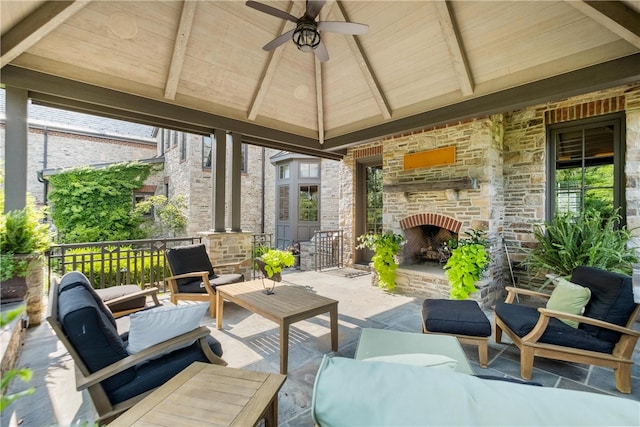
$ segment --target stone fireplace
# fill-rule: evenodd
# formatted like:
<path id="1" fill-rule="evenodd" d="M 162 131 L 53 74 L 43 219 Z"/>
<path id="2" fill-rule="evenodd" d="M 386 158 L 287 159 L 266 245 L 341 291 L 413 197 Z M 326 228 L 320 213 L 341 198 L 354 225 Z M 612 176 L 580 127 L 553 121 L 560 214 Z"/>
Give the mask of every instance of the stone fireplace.
<path id="1" fill-rule="evenodd" d="M 458 234 L 462 226 L 462 222 L 458 221 L 453 218 L 440 214 L 427 212 L 409 216 L 400 221 L 400 227 L 403 231 L 406 241 L 400 263 L 402 265 L 419 265 L 427 263 L 435 263 L 444 265 L 450 256 L 449 241 L 458 238 Z"/>

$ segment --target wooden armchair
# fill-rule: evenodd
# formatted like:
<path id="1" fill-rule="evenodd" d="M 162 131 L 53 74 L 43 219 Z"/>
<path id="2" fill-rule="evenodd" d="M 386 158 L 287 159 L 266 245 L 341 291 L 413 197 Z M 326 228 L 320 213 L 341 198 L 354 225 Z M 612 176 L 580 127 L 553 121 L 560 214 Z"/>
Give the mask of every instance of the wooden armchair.
<path id="1" fill-rule="evenodd" d="M 210 302 L 209 309 L 212 318 L 216 317 L 216 294 L 215 290 L 217 286 L 244 281 L 244 274 L 237 273 L 216 274 L 208 255 L 204 244 L 196 244 L 167 249 L 165 254 L 172 276 L 165 279 L 169 285 L 172 303 L 177 304 L 178 300 L 205 301 Z M 227 267 L 239 267 L 240 263 L 217 264 L 214 268 L 221 269 Z"/>
<path id="2" fill-rule="evenodd" d="M 73 359 L 76 370 L 76 390 L 88 390 L 100 424 L 109 422 L 195 361 L 227 365 L 221 358 L 222 352 L 221 344 L 211 337 L 208 327 L 201 326 L 186 333 L 151 346 L 131 355 L 127 351 L 128 334 L 119 335 L 112 315 L 97 295 L 84 275 L 78 271 L 64 275 L 59 284 L 55 279 L 51 285 L 47 320 Z"/>
<path id="3" fill-rule="evenodd" d="M 142 290 L 136 285 L 122 285 L 101 289 L 96 289 L 96 293 L 110 310 L 115 319 L 149 307 L 160 306 L 161 304 L 157 296 L 158 288 L 154 287 Z M 147 297 L 151 297 L 153 306 L 147 306 Z"/>
<path id="4" fill-rule="evenodd" d="M 517 295 L 526 295 L 546 299 L 551 296 L 545 293 L 508 287 L 508 294 L 506 300 L 497 304 L 495 310 L 495 340 L 500 344 L 503 330 L 519 349 L 521 354 L 521 378 L 531 379 L 535 356 L 579 363 L 583 363 L 612 368 L 614 372 L 616 387 L 622 393 L 631 393 L 631 368 L 633 364 L 632 357 L 640 332 L 633 329 L 633 325 L 640 313 L 640 304 L 636 304 L 633 299 L 631 277 L 594 268 L 582 266 L 575 269 L 570 282 L 589 288 L 591 292 L 591 297 L 585 308 L 583 315 L 570 314 L 541 307 L 536 308 L 514 303 Z M 574 328 L 560 321 L 560 319 L 579 321 L 579 328 Z"/>

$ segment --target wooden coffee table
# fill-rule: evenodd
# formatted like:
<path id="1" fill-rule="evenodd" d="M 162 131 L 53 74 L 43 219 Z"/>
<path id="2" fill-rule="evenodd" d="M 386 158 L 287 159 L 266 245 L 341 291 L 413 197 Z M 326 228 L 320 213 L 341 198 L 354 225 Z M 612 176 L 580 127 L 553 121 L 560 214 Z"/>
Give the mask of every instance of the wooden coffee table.
<path id="1" fill-rule="evenodd" d="M 236 426 L 253 426 L 264 417 L 266 426 L 277 427 L 277 400 L 278 392 L 286 379 L 285 375 L 244 370 L 199 362 L 195 362 L 181 372 L 113 421 L 112 426 L 176 426 L 199 425 Z"/>
<path id="2" fill-rule="evenodd" d="M 280 328 L 280 372 L 286 375 L 288 367 L 289 328 L 291 324 L 329 311 L 330 319 L 331 343 L 332 351 L 338 351 L 338 313 L 337 309 L 338 301 L 312 293 L 300 287 L 277 284 L 273 294 L 268 295 L 263 292 L 262 279 L 250 281 L 220 286 L 216 287 L 217 297 L 217 315 L 216 322 L 218 330 L 222 328 L 223 320 L 223 301 L 228 300 L 250 311 L 279 324 Z"/>

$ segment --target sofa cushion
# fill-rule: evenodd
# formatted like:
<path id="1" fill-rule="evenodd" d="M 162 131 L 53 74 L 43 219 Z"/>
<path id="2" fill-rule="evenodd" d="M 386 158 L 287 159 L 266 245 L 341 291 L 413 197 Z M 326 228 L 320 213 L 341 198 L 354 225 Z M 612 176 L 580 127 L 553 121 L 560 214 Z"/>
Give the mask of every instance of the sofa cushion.
<path id="1" fill-rule="evenodd" d="M 92 294 L 85 286 L 79 285 L 71 287 L 65 287 L 58 295 L 58 310 L 59 320 L 66 335 L 71 343 L 90 372 L 95 372 L 128 356 L 125 348 L 125 344 L 118 334 L 116 329 L 111 322 L 111 313 L 107 315 L 97 302 Z M 109 392 L 127 383 L 135 378 L 135 368 L 130 368 L 102 382 L 105 391 Z"/>
<path id="2" fill-rule="evenodd" d="M 171 248 L 166 251 L 166 256 L 170 264 L 173 275 L 178 275 L 188 273 L 206 271 L 209 273 L 209 277 L 215 277 L 214 271 L 206 251 L 204 244 L 194 244 L 179 247 Z M 194 281 L 188 278 L 186 279 L 177 279 L 178 286 L 184 285 Z"/>
<path id="3" fill-rule="evenodd" d="M 597 338 L 581 328 L 576 329 L 562 322 L 555 318 L 551 318 L 545 331 L 538 341 L 544 343 L 595 351 L 603 353 L 610 353 L 613 351 L 614 343 Z M 517 335 L 522 338 L 532 331 L 540 316 L 540 314 L 536 308 L 517 304 L 511 304 L 503 302 L 499 302 L 495 308 L 495 314 Z"/>
<path id="4" fill-rule="evenodd" d="M 502 381 L 484 380 L 471 375 L 445 370 L 398 364 L 368 362 L 338 357 L 331 358 L 325 356 L 317 371 L 311 403 L 311 417 L 319 427 L 340 426 L 533 426 L 638 425 L 640 403 L 629 399 L 587 392 L 547 387 L 539 387 Z"/>
<path id="5" fill-rule="evenodd" d="M 555 282 L 556 286 L 551 295 L 546 305 L 548 309 L 570 314 L 582 315 L 585 307 L 589 300 L 591 295 L 590 289 L 568 281 L 563 278 L 557 278 Z M 578 327 L 579 323 L 578 321 L 566 319 L 558 319 L 562 322 L 574 328 Z"/>
<path id="6" fill-rule="evenodd" d="M 632 288 L 632 277 L 591 267 L 580 266 L 575 269 L 572 275 L 571 281 L 591 289 L 591 298 L 584 311 L 584 316 L 601 320 L 621 326 L 625 326 L 635 306 Z M 620 334 L 616 332 L 583 323 L 579 327 L 600 339 L 615 343 L 619 340 Z"/>
<path id="7" fill-rule="evenodd" d="M 192 363 L 197 361 L 210 363 L 203 353 L 198 341 L 187 347 L 172 352 L 159 358 L 144 362 L 135 367 L 135 376 L 118 388 L 109 390 L 108 393 L 111 403 L 116 404 L 160 386 L 169 380 Z M 217 355 L 221 357 L 223 353 L 221 345 L 218 341 L 211 336 L 207 336 L 207 341 L 212 351 Z M 216 397 L 212 395 L 212 400 Z"/>

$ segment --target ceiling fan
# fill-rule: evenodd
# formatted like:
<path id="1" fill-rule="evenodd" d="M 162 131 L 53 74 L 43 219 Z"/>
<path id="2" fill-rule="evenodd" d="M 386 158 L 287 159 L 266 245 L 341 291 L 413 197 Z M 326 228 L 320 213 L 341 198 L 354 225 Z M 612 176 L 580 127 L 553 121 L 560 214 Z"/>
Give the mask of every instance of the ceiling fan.
<path id="1" fill-rule="evenodd" d="M 357 23 L 341 21 L 315 21 L 325 3 L 325 0 L 307 0 L 305 13 L 301 17 L 297 18 L 289 13 L 261 3 L 251 0 L 247 0 L 246 5 L 264 13 L 296 23 L 296 28 L 284 33 L 265 45 L 263 49 L 267 51 L 273 50 L 291 39 L 299 50 L 306 52 L 314 52 L 321 62 L 325 62 L 329 59 L 329 55 L 320 35 L 320 31 L 325 31 L 343 34 L 354 35 L 361 35 L 368 32 L 368 25 Z"/>

